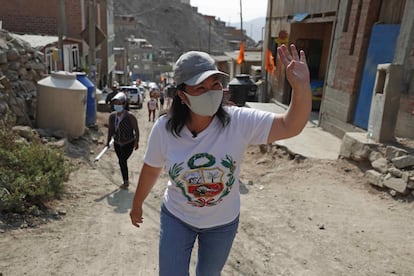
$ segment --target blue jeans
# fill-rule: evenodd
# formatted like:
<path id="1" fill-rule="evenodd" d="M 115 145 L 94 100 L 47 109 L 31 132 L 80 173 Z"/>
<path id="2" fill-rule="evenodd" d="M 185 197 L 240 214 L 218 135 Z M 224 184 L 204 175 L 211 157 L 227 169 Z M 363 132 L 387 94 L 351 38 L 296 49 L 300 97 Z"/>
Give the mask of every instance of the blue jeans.
<path id="1" fill-rule="evenodd" d="M 198 256 L 196 268 L 196 276 L 219 276 L 225 264 L 230 252 L 233 241 L 236 235 L 239 222 L 239 217 L 230 223 L 220 226 L 209 228 L 199 229 L 184 223 L 169 212 L 164 205 L 162 205 L 160 219 L 161 223 L 160 230 L 159 259 L 159 276 L 188 276 L 191 253 L 196 239 L 198 238 Z"/>

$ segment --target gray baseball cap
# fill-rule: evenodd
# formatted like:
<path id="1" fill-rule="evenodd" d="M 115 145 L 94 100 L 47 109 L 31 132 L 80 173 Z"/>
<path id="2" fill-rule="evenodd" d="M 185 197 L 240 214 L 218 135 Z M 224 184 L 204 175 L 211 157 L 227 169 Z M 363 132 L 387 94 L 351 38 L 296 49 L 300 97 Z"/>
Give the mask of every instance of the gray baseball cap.
<path id="1" fill-rule="evenodd" d="M 196 51 L 190 51 L 181 55 L 174 65 L 174 78 L 177 84 L 177 85 L 184 84 L 192 86 L 200 83 L 209 77 L 215 74 L 218 74 L 222 77 L 229 78 L 228 74 L 220 71 L 216 67 L 214 59 L 208 54 L 204 52 Z"/>

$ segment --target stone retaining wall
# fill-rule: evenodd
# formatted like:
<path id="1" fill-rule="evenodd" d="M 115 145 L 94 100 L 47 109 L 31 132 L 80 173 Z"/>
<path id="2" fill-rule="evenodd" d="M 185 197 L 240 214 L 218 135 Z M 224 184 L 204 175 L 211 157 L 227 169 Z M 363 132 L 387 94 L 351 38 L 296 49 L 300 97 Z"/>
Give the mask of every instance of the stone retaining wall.
<path id="1" fill-rule="evenodd" d="M 18 125 L 27 125 L 32 126 L 36 109 L 36 97 L 37 93 L 36 82 L 46 76 L 46 68 L 43 62 L 42 53 L 34 48 L 27 42 L 15 37 L 10 33 L 4 30 L 0 30 L 0 126 L 4 125 L 6 118 L 10 118 Z"/>

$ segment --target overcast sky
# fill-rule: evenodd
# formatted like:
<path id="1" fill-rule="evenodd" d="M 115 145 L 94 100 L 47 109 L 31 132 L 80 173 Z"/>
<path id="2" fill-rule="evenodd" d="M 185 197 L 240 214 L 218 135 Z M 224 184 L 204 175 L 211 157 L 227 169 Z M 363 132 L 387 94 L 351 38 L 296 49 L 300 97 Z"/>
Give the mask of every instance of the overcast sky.
<path id="1" fill-rule="evenodd" d="M 240 22 L 240 0 L 191 0 L 191 6 L 195 6 L 198 7 L 198 12 L 205 15 L 213 15 L 225 22 Z M 267 7 L 267 0 L 242 0 L 242 13 L 243 21 L 249 21 L 256 18 L 262 17 L 266 17 Z"/>

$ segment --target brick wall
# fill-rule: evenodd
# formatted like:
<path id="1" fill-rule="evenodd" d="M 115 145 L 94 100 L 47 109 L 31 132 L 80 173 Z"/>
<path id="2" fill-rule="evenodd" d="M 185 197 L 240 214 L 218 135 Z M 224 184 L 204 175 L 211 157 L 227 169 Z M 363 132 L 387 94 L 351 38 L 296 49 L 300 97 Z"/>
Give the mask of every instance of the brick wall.
<path id="1" fill-rule="evenodd" d="M 1 1 L 0 18 L 3 22 L 3 28 L 11 32 L 51 35 L 57 35 L 59 23 L 59 0 L 15 0 L 11 1 Z M 67 25 L 67 36 L 74 38 L 80 38 L 81 26 L 81 0 L 65 0 L 65 17 Z"/>
<path id="2" fill-rule="evenodd" d="M 67 36 L 69 37 L 76 38 L 80 38 L 80 33 L 83 29 L 82 25 L 81 2 L 80 0 L 65 0 L 65 12 L 67 28 Z M 87 22 L 87 18 L 84 18 L 82 21 Z M 87 14 L 87 9 L 85 9 L 83 13 Z M 85 1 L 85 5 L 87 5 L 88 1 Z"/>
<path id="3" fill-rule="evenodd" d="M 9 31 L 19 33 L 27 33 L 51 35 L 56 34 L 57 26 L 56 17 L 53 16 L 54 12 L 52 12 L 58 8 L 56 1 L 30 0 L 32 1 L 18 0 L 12 1 L 1 1 L 0 18 L 3 22 L 3 28 Z"/>
<path id="4" fill-rule="evenodd" d="M 338 43 L 337 66 L 333 83 L 333 88 L 343 91 L 345 93 L 356 94 L 360 81 L 361 71 L 363 70 L 363 66 L 365 51 L 369 42 L 369 36 L 373 23 L 377 21 L 377 13 L 372 11 L 379 11 L 379 1 L 361 1 L 361 5 L 359 5 L 360 1 L 352 1 L 352 5 L 350 11 L 349 18 L 347 26 L 343 26 L 343 31 L 341 34 L 340 42 Z"/>
<path id="5" fill-rule="evenodd" d="M 50 17 L 38 17 L 28 16 L 14 15 L 5 15 L 0 17 L 3 22 L 3 29 L 7 30 L 11 32 L 20 33 L 26 33 L 48 35 L 56 35 L 57 29 L 57 25 L 56 18 Z"/>

